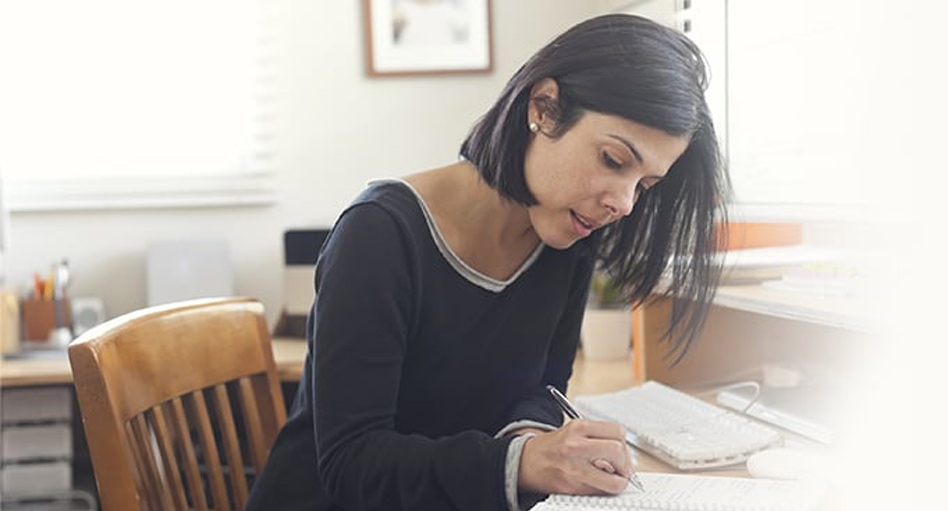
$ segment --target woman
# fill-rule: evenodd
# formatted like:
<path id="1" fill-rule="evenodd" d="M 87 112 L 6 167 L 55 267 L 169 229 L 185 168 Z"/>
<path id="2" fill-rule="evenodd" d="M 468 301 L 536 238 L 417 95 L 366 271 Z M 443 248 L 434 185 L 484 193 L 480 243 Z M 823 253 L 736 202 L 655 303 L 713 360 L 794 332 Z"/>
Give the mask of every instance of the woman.
<path id="1" fill-rule="evenodd" d="M 539 51 L 513 76 L 497 102 L 475 126 L 461 147 L 462 161 L 397 180 L 373 183 L 339 218 L 320 255 L 315 280 L 317 295 L 308 323 L 309 352 L 293 409 L 253 490 L 249 509 L 366 510 L 465 510 L 524 509 L 545 493 L 605 494 L 622 492 L 632 469 L 620 425 L 576 420 L 562 427 L 562 414 L 544 387 L 549 384 L 565 391 L 576 349 L 592 270 L 597 264 L 622 284 L 629 297 L 640 301 L 651 293 L 671 260 L 670 292 L 683 299 L 674 313 L 673 346 L 681 356 L 702 320 L 718 275 L 710 257 L 726 180 L 704 94 L 706 77 L 702 58 L 695 46 L 679 33 L 633 15 L 607 15 L 580 23 Z"/>

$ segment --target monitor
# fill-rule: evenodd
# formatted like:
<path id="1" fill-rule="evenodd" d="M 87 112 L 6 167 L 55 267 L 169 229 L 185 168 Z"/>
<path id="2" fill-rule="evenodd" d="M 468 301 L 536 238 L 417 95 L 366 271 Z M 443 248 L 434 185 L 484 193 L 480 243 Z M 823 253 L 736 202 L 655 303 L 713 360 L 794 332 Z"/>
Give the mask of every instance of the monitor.
<path id="1" fill-rule="evenodd" d="M 314 272 L 320 250 L 330 231 L 321 229 L 292 229 L 284 232 L 284 289 L 281 316 L 274 331 L 274 336 L 289 337 L 305 337 L 305 321 L 315 296 L 314 287 Z"/>

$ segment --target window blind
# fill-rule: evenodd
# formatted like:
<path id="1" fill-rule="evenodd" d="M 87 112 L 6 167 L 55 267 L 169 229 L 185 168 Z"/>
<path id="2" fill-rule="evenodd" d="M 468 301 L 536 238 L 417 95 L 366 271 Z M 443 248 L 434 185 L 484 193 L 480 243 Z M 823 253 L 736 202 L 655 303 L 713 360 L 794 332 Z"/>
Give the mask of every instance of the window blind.
<path id="1" fill-rule="evenodd" d="M 250 0 L 14 0 L 0 3 L 0 166 L 7 180 L 8 207 L 13 211 L 266 204 L 275 200 L 271 186 L 273 153 L 268 93 L 271 31 L 262 3 Z"/>

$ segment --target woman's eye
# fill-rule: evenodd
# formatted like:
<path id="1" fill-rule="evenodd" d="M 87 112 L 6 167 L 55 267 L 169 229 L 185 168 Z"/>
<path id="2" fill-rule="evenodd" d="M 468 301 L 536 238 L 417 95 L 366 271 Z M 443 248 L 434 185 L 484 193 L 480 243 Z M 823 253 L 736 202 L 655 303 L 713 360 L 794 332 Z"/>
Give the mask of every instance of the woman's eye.
<path id="1" fill-rule="evenodd" d="M 622 164 L 621 162 L 617 160 L 610 156 L 608 152 L 603 151 L 602 156 L 602 160 L 605 165 L 613 169 L 617 169 L 621 168 Z"/>

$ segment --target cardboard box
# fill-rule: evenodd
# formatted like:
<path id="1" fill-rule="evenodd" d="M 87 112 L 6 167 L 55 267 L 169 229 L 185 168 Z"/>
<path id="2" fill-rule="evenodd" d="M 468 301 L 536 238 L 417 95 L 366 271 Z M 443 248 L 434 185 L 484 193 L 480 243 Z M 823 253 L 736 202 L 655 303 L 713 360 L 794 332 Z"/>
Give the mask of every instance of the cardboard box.
<path id="1" fill-rule="evenodd" d="M 71 422 L 73 415 L 73 406 L 70 387 L 58 385 L 45 387 L 29 387 L 7 388 L 2 390 L 2 398 L 0 398 L 0 420 L 4 425 L 15 424 L 30 424 L 54 422 Z"/>
<path id="2" fill-rule="evenodd" d="M 52 461 L 48 462 L 23 464 L 11 464 L 0 467 L 0 493 L 6 494 L 46 492 L 60 492 L 70 490 L 72 485 L 72 464 L 67 461 Z"/>
<path id="3" fill-rule="evenodd" d="M 59 424 L 52 424 L 9 426 L 4 427 L 0 433 L 0 441 L 3 447 L 0 456 L 4 465 L 19 462 L 27 462 L 33 460 L 71 460 L 73 456 L 72 433 L 71 423 L 61 423 Z"/>

